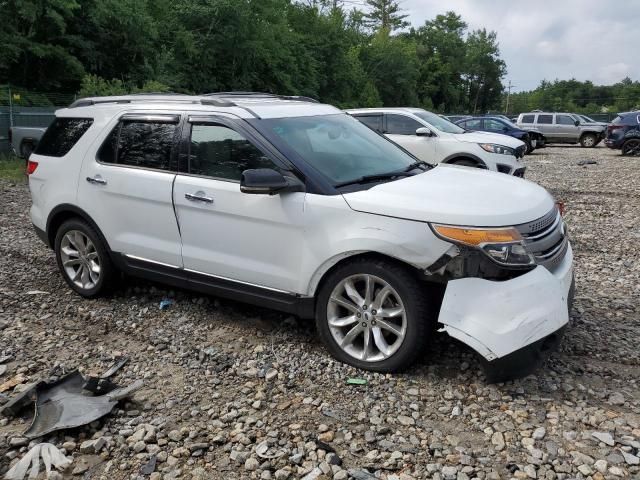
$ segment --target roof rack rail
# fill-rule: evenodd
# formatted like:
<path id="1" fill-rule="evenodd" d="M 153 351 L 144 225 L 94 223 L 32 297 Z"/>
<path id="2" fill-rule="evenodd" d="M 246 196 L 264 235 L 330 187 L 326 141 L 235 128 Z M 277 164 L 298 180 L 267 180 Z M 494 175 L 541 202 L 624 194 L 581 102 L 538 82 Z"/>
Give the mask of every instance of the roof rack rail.
<path id="1" fill-rule="evenodd" d="M 157 98 L 158 94 L 153 94 L 147 93 L 145 94 L 134 94 L 135 98 L 126 98 L 133 96 L 119 97 L 87 98 L 79 99 L 70 104 L 68 108 L 75 108 L 103 104 L 128 104 L 138 102 L 146 102 L 153 101 L 162 102 L 197 103 L 214 106 L 225 107 L 229 107 L 236 106 L 235 103 L 225 100 L 211 98 L 203 99 L 194 96 L 190 96 L 179 94 L 168 94 L 177 96 L 173 98 Z M 157 97 L 152 99 L 144 98 L 155 95 Z M 167 95 L 163 93 L 162 95 Z"/>
<path id="2" fill-rule="evenodd" d="M 239 91 L 232 91 L 228 92 L 218 92 L 202 94 L 202 96 L 211 97 L 219 96 L 220 97 L 262 97 L 286 100 L 319 103 L 317 99 L 308 96 L 288 95 L 282 95 L 265 92 Z"/>

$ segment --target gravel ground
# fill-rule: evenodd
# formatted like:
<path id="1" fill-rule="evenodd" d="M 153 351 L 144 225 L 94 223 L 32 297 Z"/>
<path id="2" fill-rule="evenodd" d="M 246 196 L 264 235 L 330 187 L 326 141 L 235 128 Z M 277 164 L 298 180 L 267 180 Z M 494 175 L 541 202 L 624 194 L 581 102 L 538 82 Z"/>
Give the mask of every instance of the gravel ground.
<path id="1" fill-rule="evenodd" d="M 445 336 L 437 337 L 421 362 L 405 374 L 385 375 L 363 372 L 333 361 L 320 345 L 311 324 L 274 312 L 134 280 L 125 281 L 112 297 L 89 301 L 72 294 L 58 274 L 53 254 L 41 244 L 32 231 L 28 215 L 29 195 L 26 186 L 0 181 L 0 384 L 20 373 L 29 382 L 54 377 L 78 367 L 84 372 L 101 372 L 122 352 L 130 356 L 130 361 L 114 378 L 120 385 L 143 379 L 146 386 L 100 422 L 44 437 L 74 459 L 61 478 L 123 479 L 308 478 L 405 479 L 575 479 L 640 478 L 640 309 L 640 176 L 637 159 L 624 158 L 606 148 L 550 147 L 527 156 L 528 178 L 540 183 L 565 202 L 576 259 L 577 294 L 570 325 L 561 347 L 535 374 L 515 382 L 487 386 L 474 352 Z M 0 418 L 0 475 L 28 450 L 30 444 L 20 435 L 32 419 L 27 411 L 21 419 Z M 169 295 L 176 303 L 160 312 L 159 301 Z M 141 468 L 155 457 L 154 473 L 141 473 Z M 367 379 L 368 385 L 346 385 L 350 377 Z M 597 160 L 595 165 L 577 166 L 578 160 Z M 0 405 L 14 393 L 0 393 Z"/>

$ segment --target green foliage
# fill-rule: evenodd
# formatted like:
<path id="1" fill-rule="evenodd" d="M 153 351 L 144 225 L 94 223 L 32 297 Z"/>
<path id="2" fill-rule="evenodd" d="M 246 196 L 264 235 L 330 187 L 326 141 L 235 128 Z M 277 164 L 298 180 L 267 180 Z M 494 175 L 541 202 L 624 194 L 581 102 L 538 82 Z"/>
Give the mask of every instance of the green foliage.
<path id="1" fill-rule="evenodd" d="M 25 181 L 26 178 L 25 161 L 13 155 L 0 155 L 0 179 L 3 179 L 13 181 Z"/>
<path id="2" fill-rule="evenodd" d="M 397 0 L 367 0 L 367 11 L 348 10 L 340 0 L 311 0 L 302 2 L 291 0 L 0 0 L 3 15 L 8 19 L 0 33 L 0 83 L 18 85 L 32 91 L 63 92 L 72 95 L 115 95 L 133 92 L 166 91 L 197 93 L 233 90 L 245 90 L 307 95 L 341 107 L 389 105 L 423 106 L 431 109 L 454 111 L 482 110 L 500 107 L 504 64 L 500 59 L 495 34 L 484 30 L 468 33 L 466 23 L 456 14 L 449 12 L 425 23 L 421 28 L 401 32 L 408 24 Z M 43 104 L 51 103 L 46 95 L 41 99 Z"/>
<path id="3" fill-rule="evenodd" d="M 583 113 L 614 113 L 640 109 L 640 82 L 625 78 L 621 82 L 608 86 L 598 86 L 589 81 L 582 82 L 574 79 L 568 80 L 543 81 L 535 90 L 511 94 L 509 111 L 515 113 L 530 111 L 534 109 Z"/>

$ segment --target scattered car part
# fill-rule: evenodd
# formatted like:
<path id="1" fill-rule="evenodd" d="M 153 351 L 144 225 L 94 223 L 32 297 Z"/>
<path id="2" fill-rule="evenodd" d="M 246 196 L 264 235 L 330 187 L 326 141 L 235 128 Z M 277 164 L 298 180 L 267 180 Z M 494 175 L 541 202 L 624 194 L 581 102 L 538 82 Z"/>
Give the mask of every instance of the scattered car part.
<path id="1" fill-rule="evenodd" d="M 72 461 L 64 455 L 53 445 L 49 443 L 41 443 L 36 445 L 24 455 L 24 457 L 9 470 L 4 476 L 5 480 L 23 480 L 29 471 L 29 479 L 35 479 L 38 475 L 40 468 L 40 458 L 42 458 L 46 473 L 47 479 L 53 467 L 59 470 L 63 470 L 69 466 Z"/>
<path id="2" fill-rule="evenodd" d="M 92 422 L 110 413 L 119 400 L 129 396 L 143 386 L 143 382 L 139 380 L 127 387 L 119 388 L 103 395 L 89 396 L 84 388 L 86 381 L 80 372 L 74 371 L 56 382 L 38 387 L 35 413 L 32 423 L 24 433 L 27 438 L 36 438 L 58 430 L 78 427 Z"/>
<path id="3" fill-rule="evenodd" d="M 593 160 L 582 160 L 578 162 L 577 163 L 578 166 L 583 166 L 593 164 L 597 164 L 597 162 Z"/>
<path id="4" fill-rule="evenodd" d="M 368 383 L 369 382 L 365 379 L 357 378 L 350 378 L 348 379 L 347 379 L 346 383 L 350 385 L 367 385 Z"/>

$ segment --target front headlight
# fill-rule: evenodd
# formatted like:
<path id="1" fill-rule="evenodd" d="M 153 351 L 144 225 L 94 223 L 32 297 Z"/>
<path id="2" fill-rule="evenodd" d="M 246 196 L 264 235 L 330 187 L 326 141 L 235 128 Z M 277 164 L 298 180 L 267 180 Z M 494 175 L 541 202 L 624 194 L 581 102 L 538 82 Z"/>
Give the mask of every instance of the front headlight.
<path id="1" fill-rule="evenodd" d="M 507 155 L 511 155 L 515 156 L 515 150 L 509 147 L 501 145 L 495 144 L 491 144 L 483 143 L 478 145 L 484 150 L 490 153 L 502 154 Z"/>
<path id="2" fill-rule="evenodd" d="M 430 225 L 438 237 L 455 243 L 480 249 L 493 260 L 499 264 L 513 266 L 529 266 L 535 264 L 535 260 L 531 254 L 527 252 L 523 239 L 519 232 L 514 227 L 498 228 L 483 228 L 461 227 L 434 224 Z"/>

